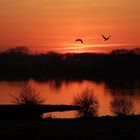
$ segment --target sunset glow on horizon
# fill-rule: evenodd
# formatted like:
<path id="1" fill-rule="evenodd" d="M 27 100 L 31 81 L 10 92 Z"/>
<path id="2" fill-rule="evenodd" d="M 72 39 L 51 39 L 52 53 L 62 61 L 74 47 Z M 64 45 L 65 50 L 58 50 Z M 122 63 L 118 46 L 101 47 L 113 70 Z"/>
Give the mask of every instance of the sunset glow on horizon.
<path id="1" fill-rule="evenodd" d="M 61 53 L 70 52 L 107 52 L 113 49 L 122 48 L 129 49 L 134 47 L 139 47 L 140 43 L 140 15 L 139 0 L 109 0 L 105 1 L 101 0 L 54 0 L 56 1 L 48 0 L 26 0 L 22 1 L 12 0 L 0 0 L 0 50 L 5 49 L 9 47 L 20 46 L 27 46 L 30 50 L 39 52 L 52 51 L 63 52 Z M 84 46 L 81 47 L 74 43 L 76 38 L 81 38 L 84 42 Z M 103 34 L 107 36 L 112 36 L 108 41 L 104 41 L 101 35 Z"/>

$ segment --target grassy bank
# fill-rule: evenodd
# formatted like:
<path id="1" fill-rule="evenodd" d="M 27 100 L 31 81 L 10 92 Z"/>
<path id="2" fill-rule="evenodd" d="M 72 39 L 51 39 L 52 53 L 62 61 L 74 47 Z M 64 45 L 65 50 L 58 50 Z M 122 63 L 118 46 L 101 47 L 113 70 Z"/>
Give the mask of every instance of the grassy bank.
<path id="1" fill-rule="evenodd" d="M 34 118 L 38 117 L 44 113 L 53 112 L 60 111 L 58 112 L 65 111 L 70 111 L 77 110 L 81 107 L 77 106 L 71 105 L 37 105 L 33 106 L 23 105 L 0 105 L 0 119 L 6 119 L 6 120 L 10 119 L 17 120 L 15 119 L 20 119 L 24 120 L 25 119 L 29 119 L 30 117 Z"/>
<path id="2" fill-rule="evenodd" d="M 136 139 L 140 138 L 140 116 L 128 116 L 126 117 L 99 117 L 91 119 L 57 119 L 39 120 L 29 121 L 9 120 L 0 120 L 0 138 L 5 140 L 9 139 L 18 140 L 31 140 L 29 139 L 36 140 L 50 140 L 54 139 L 61 140 L 65 139 L 67 140 L 88 139 L 131 139 Z"/>

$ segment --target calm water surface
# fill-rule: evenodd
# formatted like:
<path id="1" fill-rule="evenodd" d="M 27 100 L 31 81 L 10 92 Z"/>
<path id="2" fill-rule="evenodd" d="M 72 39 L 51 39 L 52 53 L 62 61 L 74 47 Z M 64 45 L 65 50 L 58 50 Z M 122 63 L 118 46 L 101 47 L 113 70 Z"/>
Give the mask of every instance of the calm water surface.
<path id="1" fill-rule="evenodd" d="M 98 82 L 86 80 L 79 81 L 75 81 L 55 80 L 51 80 L 44 82 L 38 82 L 33 80 L 29 80 L 28 83 L 40 93 L 45 100 L 45 104 L 66 104 L 70 105 L 73 101 L 73 97 L 74 97 L 81 92 L 87 87 L 93 91 L 99 102 L 99 107 L 98 114 L 99 116 L 112 115 L 111 111 L 110 110 L 110 103 L 113 98 L 113 97 L 121 95 L 128 97 L 129 97 L 134 101 L 135 109 L 135 114 L 140 114 L 140 81 L 114 81 Z M 0 84 L 0 104 L 12 104 L 12 99 L 11 95 L 19 91 L 21 86 L 25 82 L 19 81 L 11 82 L 5 81 L 1 81 Z M 70 118 L 75 116 L 75 112 L 73 111 L 68 111 L 64 112 L 56 112 L 51 114 L 51 116 L 56 117 L 66 118 Z M 50 117 L 50 114 L 46 114 L 49 115 Z"/>

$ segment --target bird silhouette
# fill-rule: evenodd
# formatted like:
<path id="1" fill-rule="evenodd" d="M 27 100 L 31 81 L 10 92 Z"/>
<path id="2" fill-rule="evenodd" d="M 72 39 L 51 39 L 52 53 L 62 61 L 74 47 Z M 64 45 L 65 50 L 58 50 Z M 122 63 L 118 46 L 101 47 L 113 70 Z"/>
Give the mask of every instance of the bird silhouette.
<path id="1" fill-rule="evenodd" d="M 83 40 L 81 39 L 77 39 L 76 38 L 75 43 L 77 42 L 81 42 L 83 45 Z"/>
<path id="2" fill-rule="evenodd" d="M 104 42 L 105 41 L 109 40 L 110 36 L 106 37 L 103 35 L 101 36 L 104 38 Z"/>

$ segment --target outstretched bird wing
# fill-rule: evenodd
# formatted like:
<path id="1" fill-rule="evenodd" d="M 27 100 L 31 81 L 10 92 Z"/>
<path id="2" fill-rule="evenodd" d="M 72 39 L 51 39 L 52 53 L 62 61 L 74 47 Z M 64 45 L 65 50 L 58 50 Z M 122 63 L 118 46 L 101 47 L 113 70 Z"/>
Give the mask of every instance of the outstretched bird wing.
<path id="1" fill-rule="evenodd" d="M 76 38 L 75 43 L 77 42 L 81 42 L 83 45 L 83 40 L 81 39 L 77 39 Z"/>
<path id="2" fill-rule="evenodd" d="M 111 37 L 109 36 L 108 36 L 107 40 Z"/>
<path id="3" fill-rule="evenodd" d="M 110 38 L 110 36 L 106 37 L 103 35 L 102 36 L 106 42 L 109 38 Z"/>
<path id="4" fill-rule="evenodd" d="M 102 36 L 106 41 L 106 38 L 103 34 Z"/>

